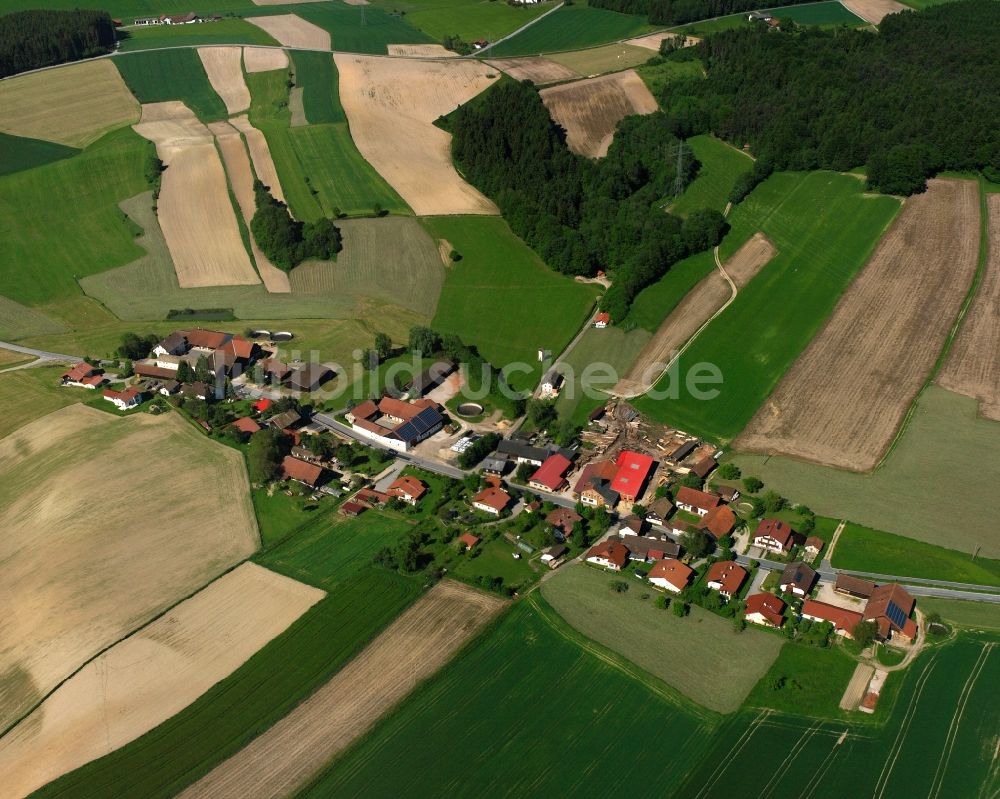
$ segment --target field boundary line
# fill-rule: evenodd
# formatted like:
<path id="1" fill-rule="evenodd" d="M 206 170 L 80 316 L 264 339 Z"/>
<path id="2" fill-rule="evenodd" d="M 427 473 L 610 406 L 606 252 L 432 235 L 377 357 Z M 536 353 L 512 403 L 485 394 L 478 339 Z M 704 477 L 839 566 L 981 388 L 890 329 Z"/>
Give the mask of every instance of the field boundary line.
<path id="1" fill-rule="evenodd" d="M 957 736 L 966 705 L 994 645 L 992 643 L 984 644 L 983 649 L 963 687 L 962 692 L 946 736 L 946 740 L 928 795 L 929 799 L 939 796 L 944 779 Z"/>
<path id="2" fill-rule="evenodd" d="M 742 750 L 760 727 L 773 712 L 769 709 L 764 709 L 756 716 L 747 728 L 735 742 L 728 752 L 722 758 L 710 776 L 696 795 L 694 799 L 700 799 L 705 796 L 724 774 L 731 764 L 732 758 Z"/>
<path id="3" fill-rule="evenodd" d="M 798 741 L 790 748 L 788 753 L 772 774 L 770 778 L 758 795 L 758 799 L 766 799 L 773 793 L 774 789 L 787 772 L 794 761 L 815 734 L 823 722 L 818 720 L 803 732 Z"/>
<path id="4" fill-rule="evenodd" d="M 832 765 L 840 751 L 841 743 L 835 742 L 830 751 L 810 778 L 805 787 L 802 794 L 800 794 L 800 799 L 810 799 L 816 789 L 822 782 L 823 778 Z"/>

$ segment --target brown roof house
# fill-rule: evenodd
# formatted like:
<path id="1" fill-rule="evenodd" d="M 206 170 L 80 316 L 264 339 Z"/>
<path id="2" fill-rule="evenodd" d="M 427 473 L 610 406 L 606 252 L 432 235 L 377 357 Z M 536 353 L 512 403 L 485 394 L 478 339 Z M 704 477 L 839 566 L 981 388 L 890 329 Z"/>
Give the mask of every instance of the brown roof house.
<path id="1" fill-rule="evenodd" d="M 799 561 L 787 565 L 783 571 L 780 580 L 780 588 L 782 592 L 791 593 L 796 596 L 804 597 L 810 593 L 818 578 L 817 572 L 803 562 Z"/>
<path id="2" fill-rule="evenodd" d="M 784 621 L 783 614 L 786 606 L 785 602 L 773 594 L 766 592 L 761 592 L 747 597 L 745 615 L 746 620 L 751 623 L 774 627 L 780 627 Z"/>
<path id="3" fill-rule="evenodd" d="M 729 599 L 739 592 L 749 573 L 744 568 L 733 561 L 719 561 L 711 565 L 706 576 L 708 587 L 719 592 L 724 598 Z"/>
<path id="4" fill-rule="evenodd" d="M 572 534 L 575 523 L 582 521 L 582 517 L 571 509 L 559 507 L 553 510 L 546 518 L 546 522 L 561 532 L 564 537 L 568 537 Z"/>
<path id="5" fill-rule="evenodd" d="M 785 522 L 775 519 L 761 519 L 752 537 L 752 545 L 777 554 L 787 554 L 795 544 L 801 542 L 802 537 L 797 533 Z"/>
<path id="6" fill-rule="evenodd" d="M 427 486 L 421 481 L 415 477 L 406 475 L 402 475 L 395 480 L 389 487 L 387 493 L 389 497 L 396 498 L 412 506 L 416 506 L 418 502 L 427 491 Z"/>
<path id="7" fill-rule="evenodd" d="M 874 583 L 870 581 L 850 575 L 842 573 L 838 573 L 834 588 L 836 592 L 860 599 L 869 599 L 874 592 L 876 587 Z"/>
<path id="8" fill-rule="evenodd" d="M 323 478 L 324 470 L 321 466 L 295 458 L 289 455 L 284 458 L 282 464 L 282 471 L 284 479 L 294 480 L 313 488 L 317 487 Z"/>
<path id="9" fill-rule="evenodd" d="M 628 563 L 629 557 L 628 549 L 618 539 L 610 538 L 592 547 L 586 554 L 586 561 L 613 571 L 620 571 Z"/>
<path id="10" fill-rule="evenodd" d="M 499 516 L 511 504 L 511 498 L 509 494 L 501 488 L 491 486 L 485 489 L 474 496 L 472 500 L 472 505 L 476 509 L 495 516 Z"/>
<path id="11" fill-rule="evenodd" d="M 673 593 L 680 593 L 687 585 L 695 571 L 679 560 L 669 559 L 657 561 L 649 571 L 648 578 L 650 583 Z"/>
<path id="12" fill-rule="evenodd" d="M 878 586 L 872 594 L 863 614 L 865 620 L 874 620 L 877 625 L 877 635 L 882 640 L 888 640 L 897 634 L 910 641 L 915 639 L 917 632 L 917 625 L 910 617 L 916 604 L 913 598 L 902 586 L 893 583 Z"/>
<path id="13" fill-rule="evenodd" d="M 702 491 L 682 485 L 676 496 L 676 503 L 679 508 L 687 512 L 701 516 L 705 516 L 709 511 L 719 506 L 722 501 L 718 495 Z"/>
<path id="14" fill-rule="evenodd" d="M 700 526 L 702 530 L 709 534 L 717 541 L 731 533 L 736 525 L 737 519 L 736 514 L 727 505 L 721 505 L 709 511 L 702 519 Z"/>

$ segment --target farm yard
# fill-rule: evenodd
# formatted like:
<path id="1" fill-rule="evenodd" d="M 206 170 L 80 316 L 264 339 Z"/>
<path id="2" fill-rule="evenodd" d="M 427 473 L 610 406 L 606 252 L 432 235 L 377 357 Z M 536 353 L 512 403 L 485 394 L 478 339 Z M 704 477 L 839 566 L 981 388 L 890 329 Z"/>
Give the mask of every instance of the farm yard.
<path id="1" fill-rule="evenodd" d="M 569 50 L 576 50 L 604 44 L 646 33 L 653 29 L 643 16 L 623 14 L 583 5 L 564 5 L 521 32 L 489 49 L 488 57 L 530 56 Z"/>
<path id="2" fill-rule="evenodd" d="M 908 198 L 890 231 L 883 237 L 866 266 L 844 295 L 824 329 L 816 336 L 734 444 L 739 450 L 775 453 L 857 471 L 870 471 L 881 460 L 940 355 L 976 272 L 979 238 L 978 187 L 974 181 L 933 180 L 925 193 Z"/>
<path id="3" fill-rule="evenodd" d="M 323 597 L 325 593 L 246 562 L 173 608 L 141 630 L 102 653 L 64 683 L 11 732 L 0 739 L 0 765 L 5 775 L 5 794 L 22 797 L 59 776 L 127 744 L 185 708 L 218 681 L 228 676 L 264 645 L 278 635 Z"/>
<path id="4" fill-rule="evenodd" d="M 653 605 L 653 599 L 659 594 L 637 581 L 622 595 L 608 589 L 609 574 L 583 563 L 564 568 L 542 586 L 542 596 L 564 620 L 584 635 L 617 652 L 699 704 L 716 712 L 729 713 L 738 709 L 749 692 L 768 670 L 783 646 L 783 638 L 750 628 L 740 634 L 736 645 L 731 622 L 694 605 L 688 617 L 680 618 Z M 730 656 L 734 646 L 739 646 L 740 656 L 737 660 Z M 643 601 L 639 594 L 640 590 L 651 596 Z"/>
<path id="5" fill-rule="evenodd" d="M 732 228 L 720 246 L 720 257 L 727 261 L 755 232 L 762 231 L 777 249 L 777 255 L 739 294 L 734 302 L 700 334 L 678 362 L 681 375 L 691 364 L 710 363 L 720 368 L 724 381 L 715 399 L 697 399 L 682 389 L 676 399 L 656 400 L 640 398 L 635 406 L 652 417 L 720 442 L 733 439 L 761 406 L 776 383 L 817 332 L 898 211 L 899 201 L 889 197 L 865 195 L 863 183 L 854 177 L 829 172 L 777 173 L 756 188 L 729 217 Z M 670 389 L 669 376 L 656 385 L 658 389 Z"/>
<path id="6" fill-rule="evenodd" d="M 635 114 L 649 114 L 657 110 L 657 102 L 633 69 L 601 77 L 577 81 L 541 90 L 540 94 L 552 118 L 567 131 L 566 142 L 569 149 L 578 154 L 594 158 L 606 156 L 617 126 L 623 117 Z"/>
<path id="7" fill-rule="evenodd" d="M 432 797 L 449 791 L 461 796 L 527 792 L 604 796 L 622 785 L 619 769 L 590 768 L 597 757 L 608 762 L 629 761 L 630 792 L 638 796 L 663 796 L 665 774 L 676 780 L 696 763 L 707 746 L 717 717 L 691 706 L 666 686 L 599 645 L 583 640 L 536 595 L 512 608 L 501 620 L 436 676 L 421 687 L 301 794 L 307 797 L 346 795 Z M 497 697 L 504 697 L 503 712 L 497 712 Z M 669 731 L 671 746 L 663 746 L 664 731 Z"/>
<path id="8" fill-rule="evenodd" d="M 401 616 L 334 677 L 288 715 L 238 753 L 179 795 L 183 797 L 243 797 L 252 792 L 270 795 L 287 795 L 301 788 L 334 757 L 362 735 L 421 682 L 429 678 L 506 605 L 502 599 L 447 580 L 436 585 Z"/>
<path id="9" fill-rule="evenodd" d="M 12 611 L 0 619 L 0 673 L 22 673 L 25 681 L 0 685 L 0 728 L 6 728 L 91 657 L 253 552 L 259 540 L 249 497 L 246 474 L 240 454 L 205 439 L 176 415 L 121 418 L 76 404 L 24 426 L 0 441 L 0 518 L 7 533 L 0 547 L 0 561 L 4 562 L 3 602 Z M 94 538 L 92 499 L 105 496 L 100 508 L 102 536 Z M 139 524 L 134 511 L 138 506 L 157 525 Z M 146 459 L 144 452 L 156 449 L 156 459 Z"/>

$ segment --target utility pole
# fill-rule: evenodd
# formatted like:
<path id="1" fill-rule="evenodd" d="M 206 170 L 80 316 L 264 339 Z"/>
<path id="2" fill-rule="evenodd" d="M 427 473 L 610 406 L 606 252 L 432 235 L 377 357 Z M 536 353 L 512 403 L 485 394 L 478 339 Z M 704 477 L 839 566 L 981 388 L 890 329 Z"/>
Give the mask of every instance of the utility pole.
<path id="1" fill-rule="evenodd" d="M 676 172 L 674 187 L 674 197 L 679 196 L 682 192 L 684 188 L 683 172 L 685 151 L 685 144 L 682 139 L 675 148 L 677 157 Z"/>

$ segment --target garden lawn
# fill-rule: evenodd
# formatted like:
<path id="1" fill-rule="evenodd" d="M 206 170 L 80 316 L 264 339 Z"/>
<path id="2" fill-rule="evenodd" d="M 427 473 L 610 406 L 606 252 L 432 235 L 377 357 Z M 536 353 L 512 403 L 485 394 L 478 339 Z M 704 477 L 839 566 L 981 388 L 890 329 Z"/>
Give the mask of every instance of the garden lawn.
<path id="1" fill-rule="evenodd" d="M 79 154 L 81 150 L 53 142 L 16 136 L 0 132 L 0 177 L 27 170 Z"/>
<path id="2" fill-rule="evenodd" d="M 227 118 L 228 114 L 224 103 L 212 87 L 195 48 L 181 48 L 131 54 L 114 58 L 113 62 L 118 69 L 128 87 L 140 103 L 154 103 L 175 100 L 183 101 L 203 122 Z"/>
<path id="3" fill-rule="evenodd" d="M 676 399 L 638 399 L 635 406 L 656 419 L 720 443 L 730 440 L 739 433 L 826 320 L 841 295 L 863 265 L 900 207 L 896 198 L 865 195 L 864 184 L 856 178 L 830 172 L 776 173 L 751 193 L 730 215 L 731 229 L 719 249 L 724 262 L 759 229 L 764 232 L 777 248 L 777 254 L 746 286 L 732 304 L 704 330 L 678 361 L 678 371 L 683 383 L 699 365 L 712 364 L 721 372 L 722 382 L 702 386 L 719 392 L 713 399 L 697 399 L 683 385 L 678 388 Z M 655 387 L 663 392 L 671 387 L 669 374 Z"/>
<path id="4" fill-rule="evenodd" d="M 522 32 L 488 50 L 488 56 L 495 57 L 534 55 L 550 52 L 581 49 L 640 35 L 655 30 L 643 16 L 623 14 L 580 4 L 565 6 L 546 16 Z"/>
<path id="5" fill-rule="evenodd" d="M 534 5 L 511 5 L 500 2 L 483 2 L 479 0 L 402 0 L 374 0 L 374 5 L 388 10 L 406 12 L 405 21 L 437 41 L 449 36 L 456 36 L 468 43 L 483 38 L 492 41 L 511 33 L 556 5 L 554 1 L 538 3 Z"/>
<path id="6" fill-rule="evenodd" d="M 76 278 L 119 266 L 143 255 L 133 240 L 135 231 L 116 206 L 118 202 L 147 189 L 143 170 L 154 146 L 127 127 L 104 136 L 77 156 L 0 178 L 0 238 L 3 242 L 4 256 L 0 261 L 0 284 L 6 297 L 26 305 L 35 305 L 80 294 Z"/>
<path id="7" fill-rule="evenodd" d="M 332 56 L 328 53 L 309 51 L 292 51 L 290 54 L 294 64 L 296 86 L 303 88 L 303 105 L 308 122 L 313 124 L 347 122 L 346 116 L 339 99 L 339 76 Z"/>
<path id="8" fill-rule="evenodd" d="M 186 25 L 164 25 L 134 28 L 128 30 L 129 37 L 122 41 L 120 49 L 124 52 L 169 47 L 199 46 L 217 44 L 238 44 L 278 46 L 279 42 L 257 26 L 238 18 L 227 18 L 206 23 Z"/>
<path id="9" fill-rule="evenodd" d="M 974 559 L 968 554 L 848 522 L 843 530 L 833 553 L 833 564 L 836 568 L 976 584 L 1000 586 L 1000 560 L 981 558 Z"/>
<path id="10" fill-rule="evenodd" d="M 724 213 L 732 189 L 740 175 L 751 170 L 753 162 L 750 157 L 720 140 L 708 135 L 699 135 L 686 140 L 701 166 L 696 178 L 687 186 L 682 194 L 669 209 L 672 213 L 685 217 L 692 212 L 708 208 Z"/>
<path id="11" fill-rule="evenodd" d="M 734 712 L 775 660 L 785 641 L 781 636 L 748 627 L 741 633 L 736 632 L 733 622 L 694 605 L 687 617 L 677 618 L 670 609 L 657 608 L 653 601 L 663 593 L 636 578 L 627 579 L 629 588 L 624 594 L 611 590 L 610 583 L 623 578 L 583 563 L 565 567 L 541 586 L 542 595 L 569 624 L 584 635 L 619 653 L 669 684 L 692 700 L 712 710 L 723 713 Z"/>
<path id="12" fill-rule="evenodd" d="M 171 797 L 250 742 L 322 685 L 419 596 L 419 583 L 382 570 L 368 569 L 338 586 L 285 631 L 190 706 L 132 743 L 59 779 L 35 794 L 39 797 L 72 797 L 78 799 L 114 796 L 123 799 L 157 799 Z"/>
<path id="13" fill-rule="evenodd" d="M 535 564 L 534 568 L 528 564 L 529 554 L 519 549 L 501 536 L 489 541 L 482 541 L 473 551 L 463 554 L 451 571 L 452 576 L 478 586 L 477 578 L 482 577 L 492 578 L 501 576 L 505 587 L 522 587 L 526 584 L 534 581 L 538 572 L 548 567 L 544 564 Z M 516 560 L 513 556 L 516 552 L 522 557 Z"/>
<path id="14" fill-rule="evenodd" d="M 690 770 L 708 745 L 716 717 L 691 707 L 658 681 L 599 646 L 578 637 L 536 595 L 516 605 L 432 679 L 418 688 L 389 716 L 339 759 L 300 796 L 412 797 L 532 795 L 608 796 L 621 789 L 623 773 L 619 768 L 596 768 L 597 763 L 628 763 L 629 795 L 662 797 L 665 791 L 664 774 L 676 778 Z"/>
<path id="15" fill-rule="evenodd" d="M 796 715 L 836 718 L 847 718 L 846 712 L 839 709 L 839 703 L 854 671 L 857 663 L 838 646 L 824 648 L 788 643 L 782 650 L 767 673 L 760 679 L 746 698 L 746 707 L 766 708 Z"/>
<path id="16" fill-rule="evenodd" d="M 514 235 L 502 219 L 494 217 L 435 217 L 422 220 L 433 239 L 446 239 L 463 259 L 447 267 L 445 282 L 432 326 L 438 331 L 457 334 L 465 343 L 475 345 L 483 356 L 498 368 L 518 361 L 529 370 L 515 372 L 509 380 L 518 389 L 533 388 L 542 374 L 536 351 L 544 348 L 557 357 L 581 327 L 593 306 L 596 295 L 594 286 L 577 282 L 548 268 L 530 248 Z"/>

